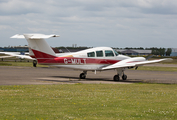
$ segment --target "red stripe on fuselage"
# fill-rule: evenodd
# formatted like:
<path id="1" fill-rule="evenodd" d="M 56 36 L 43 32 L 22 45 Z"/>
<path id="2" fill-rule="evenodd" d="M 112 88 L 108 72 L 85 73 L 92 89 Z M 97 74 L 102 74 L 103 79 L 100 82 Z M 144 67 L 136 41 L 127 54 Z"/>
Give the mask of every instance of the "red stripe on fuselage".
<path id="1" fill-rule="evenodd" d="M 79 65 L 88 64 L 114 64 L 120 61 L 120 60 L 103 59 L 89 58 L 84 58 L 68 57 L 56 57 L 58 58 L 49 59 L 43 58 L 37 59 L 38 61 L 38 63 L 43 64 L 57 64 L 57 65 L 61 64 L 64 65 L 62 64 L 68 65 L 72 65 L 81 64 Z"/>
<path id="2" fill-rule="evenodd" d="M 32 49 L 33 53 L 34 53 L 37 60 L 39 64 L 46 64 L 50 65 L 50 64 L 54 65 L 54 64 L 58 65 L 62 64 L 60 65 L 76 65 L 91 64 L 114 64 L 120 61 L 120 60 L 105 59 L 91 58 L 84 58 L 68 57 L 58 57 L 51 55 L 35 50 Z"/>
<path id="3" fill-rule="evenodd" d="M 32 49 L 32 50 L 34 54 L 36 59 L 43 58 L 56 58 L 56 56 L 50 55 L 43 52 Z"/>

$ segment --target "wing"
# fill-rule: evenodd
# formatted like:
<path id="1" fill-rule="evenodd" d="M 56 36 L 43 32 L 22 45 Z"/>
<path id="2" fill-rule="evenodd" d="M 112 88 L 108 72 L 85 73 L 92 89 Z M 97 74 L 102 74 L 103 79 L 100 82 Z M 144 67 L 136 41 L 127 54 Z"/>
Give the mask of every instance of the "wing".
<path id="1" fill-rule="evenodd" d="M 11 56 L 20 54 L 20 52 L 0 52 L 0 54 L 9 55 Z"/>
<path id="2" fill-rule="evenodd" d="M 14 56 L 19 58 L 24 59 L 36 60 L 36 59 L 31 57 L 27 55 L 14 55 Z"/>
<path id="3" fill-rule="evenodd" d="M 152 60 L 148 61 L 150 60 L 145 60 L 145 57 L 143 61 L 143 59 L 141 56 L 141 59 L 139 59 L 140 57 L 137 58 L 131 58 L 123 60 L 112 65 L 110 65 L 101 69 L 105 70 L 112 69 L 124 68 L 135 67 L 144 65 L 149 64 L 157 63 L 163 61 L 170 61 L 173 59 L 169 58 L 155 60 Z"/>
<path id="4" fill-rule="evenodd" d="M 35 60 L 35 59 L 27 55 L 20 55 L 19 56 L 20 52 L 0 52 L 0 54 L 10 55 L 8 56 L 4 56 L 0 57 L 1 58 L 15 57 L 21 58 L 22 59 L 26 59 Z"/>
<path id="5" fill-rule="evenodd" d="M 0 56 L 0 58 L 9 58 L 14 56 Z"/>

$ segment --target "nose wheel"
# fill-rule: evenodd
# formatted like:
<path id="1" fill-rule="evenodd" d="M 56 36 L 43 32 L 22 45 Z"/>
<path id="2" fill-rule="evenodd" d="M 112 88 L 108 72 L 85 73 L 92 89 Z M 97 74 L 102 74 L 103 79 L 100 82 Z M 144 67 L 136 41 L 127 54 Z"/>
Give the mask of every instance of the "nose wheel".
<path id="1" fill-rule="evenodd" d="M 127 75 L 123 74 L 122 79 L 123 80 L 127 80 Z"/>
<path id="2" fill-rule="evenodd" d="M 115 81 L 119 81 L 120 79 L 119 75 L 115 75 L 113 79 Z"/>
<path id="3" fill-rule="evenodd" d="M 119 81 L 120 79 L 119 75 L 115 75 L 113 78 L 114 81 Z M 123 74 L 122 79 L 123 80 L 127 80 L 127 75 Z"/>
<path id="4" fill-rule="evenodd" d="M 124 69 L 117 69 L 117 76 L 116 74 L 113 78 L 114 81 L 119 81 L 120 80 L 120 76 L 122 76 L 122 80 L 127 80 L 127 75 L 124 74 Z"/>

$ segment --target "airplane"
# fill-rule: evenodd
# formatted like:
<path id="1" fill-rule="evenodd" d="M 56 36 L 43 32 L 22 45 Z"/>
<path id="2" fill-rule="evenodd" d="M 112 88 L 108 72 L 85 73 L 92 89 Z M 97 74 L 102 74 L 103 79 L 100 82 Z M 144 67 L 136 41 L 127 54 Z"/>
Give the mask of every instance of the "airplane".
<path id="1" fill-rule="evenodd" d="M 45 39 L 53 37 L 59 37 L 59 35 L 51 34 L 53 35 L 37 34 L 26 34 L 20 35 L 18 34 L 11 37 L 12 38 L 24 38 L 27 40 L 28 44 L 39 64 L 58 67 L 61 68 L 67 68 L 76 70 L 80 70 L 84 71 L 80 74 L 79 78 L 81 79 L 85 79 L 87 74 L 87 71 L 92 71 L 96 73 L 98 71 L 112 70 L 116 70 L 118 72 L 117 73 L 113 78 L 114 81 L 119 81 L 121 76 L 122 80 L 127 80 L 127 75 L 123 74 L 126 69 L 134 68 L 137 69 L 138 67 L 143 65 L 155 63 L 168 60 L 172 60 L 167 58 L 163 59 L 153 60 L 147 60 L 146 58 L 142 57 L 132 57 L 134 58 L 127 56 L 118 54 L 116 51 L 109 47 L 100 47 L 92 48 L 72 53 L 66 53 L 62 54 L 59 56 L 57 56 L 45 40 Z"/>
<path id="2" fill-rule="evenodd" d="M 30 55 L 29 57 L 30 53 L 14 52 L 0 52 L 0 54 L 7 55 L 9 56 L 0 56 L 0 58 L 4 59 L 5 58 L 15 57 L 19 59 L 24 59 L 33 60 L 33 67 L 36 67 L 37 63 L 37 61 L 33 55 L 35 54 L 31 54 L 31 57 Z"/>
<path id="3" fill-rule="evenodd" d="M 33 67 L 36 67 L 37 65 L 37 61 L 34 55 L 34 54 L 30 48 L 29 47 L 29 52 L 24 52 L 26 53 L 22 52 L 0 52 L 0 54 L 7 55 L 9 56 L 0 56 L 1 59 L 3 60 L 5 58 L 15 57 L 19 59 L 20 59 L 24 60 L 23 59 L 33 60 Z M 64 54 L 68 54 L 66 53 L 56 53 L 57 56 L 60 56 Z M 53 50 L 55 49 L 53 48 L 52 48 Z"/>
<path id="4" fill-rule="evenodd" d="M 15 52 L 0 52 L 0 54 L 8 55 L 10 56 L 1 56 L 1 58 L 15 57 L 19 58 L 20 59 L 32 59 L 33 61 L 33 58 L 27 55 L 30 53 Z"/>

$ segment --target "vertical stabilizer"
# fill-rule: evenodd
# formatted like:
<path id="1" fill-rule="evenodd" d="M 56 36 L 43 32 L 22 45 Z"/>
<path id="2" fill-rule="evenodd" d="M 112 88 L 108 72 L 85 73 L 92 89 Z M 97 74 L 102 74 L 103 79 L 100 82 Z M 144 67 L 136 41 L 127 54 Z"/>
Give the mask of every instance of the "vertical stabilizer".
<path id="1" fill-rule="evenodd" d="M 45 58 L 55 58 L 56 56 L 53 50 L 52 49 L 47 43 L 44 39 L 52 37 L 59 37 L 59 35 L 52 35 L 36 34 L 26 34 L 22 35 L 15 35 L 10 38 L 26 38 L 27 41 L 30 49 L 31 49 L 34 54 L 36 59 Z"/>

